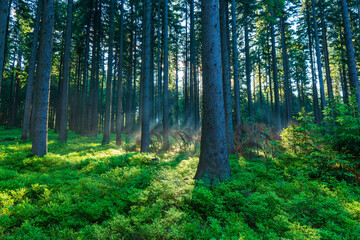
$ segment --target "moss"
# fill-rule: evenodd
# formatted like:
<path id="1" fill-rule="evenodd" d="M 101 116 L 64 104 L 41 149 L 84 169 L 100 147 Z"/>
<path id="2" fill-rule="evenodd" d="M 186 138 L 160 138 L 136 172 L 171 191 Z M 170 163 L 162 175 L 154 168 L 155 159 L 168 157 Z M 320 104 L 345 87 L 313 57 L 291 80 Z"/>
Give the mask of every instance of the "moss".
<path id="1" fill-rule="evenodd" d="M 200 185 L 195 185 L 194 178 L 199 158 L 176 153 L 164 152 L 159 155 L 130 152 L 113 144 L 116 138 L 112 136 L 112 145 L 101 146 L 101 138 L 85 138 L 69 132 L 69 140 L 67 144 L 58 143 L 56 134 L 50 131 L 49 138 L 49 154 L 42 159 L 30 154 L 31 142 L 19 140 L 20 130 L 10 130 L 0 129 L 0 176 L 0 234 L 2 239 L 356 239 L 360 234 L 360 191 L 359 187 L 332 178 L 328 181 L 312 178 L 300 163 L 290 164 L 280 159 L 272 159 L 268 165 L 263 159 L 247 159 L 233 155 L 229 158 L 232 171 L 231 179 L 210 189 Z"/>

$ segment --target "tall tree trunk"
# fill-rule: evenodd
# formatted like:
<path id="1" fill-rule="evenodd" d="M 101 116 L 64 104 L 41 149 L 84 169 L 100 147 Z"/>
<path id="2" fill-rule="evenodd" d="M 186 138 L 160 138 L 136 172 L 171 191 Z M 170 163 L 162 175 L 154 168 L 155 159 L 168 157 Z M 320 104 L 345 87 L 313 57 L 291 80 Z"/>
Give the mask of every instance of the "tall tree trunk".
<path id="1" fill-rule="evenodd" d="M 55 8 L 54 7 L 54 0 L 44 0 L 44 7 L 42 15 L 42 20 L 39 43 L 39 62 L 37 66 L 37 73 L 36 77 L 37 87 L 37 94 L 35 98 L 36 110 L 34 113 L 35 120 L 34 129 L 34 136 L 32 142 L 32 152 L 40 157 L 44 156 L 47 152 L 47 144 L 48 122 L 48 108 L 49 104 L 50 82 L 51 63 L 52 55 L 52 46 L 53 32 Z"/>
<path id="2" fill-rule="evenodd" d="M 202 14 L 201 13 L 202 28 L 202 41 L 203 45 L 202 50 L 203 72 L 203 114 L 200 159 L 195 178 L 197 180 L 201 180 L 210 185 L 225 181 L 231 177 L 230 167 L 227 152 L 227 146 L 225 128 L 225 115 L 222 82 L 221 55 L 219 16 L 219 0 L 201 0 Z"/>
<path id="3" fill-rule="evenodd" d="M 185 16 L 186 14 L 185 27 L 185 54 L 184 59 L 185 63 L 184 76 L 184 124 L 185 128 L 188 127 L 189 109 L 189 104 L 188 85 L 188 14 L 187 3 L 186 6 L 186 11 Z"/>
<path id="4" fill-rule="evenodd" d="M 274 85 L 275 105 L 275 125 L 277 130 L 280 131 L 281 129 L 281 116 L 280 105 L 279 94 L 278 77 L 277 60 L 275 42 L 275 35 L 274 24 L 275 23 L 271 22 L 271 32 L 272 52 L 272 57 L 273 77 Z M 272 8 L 271 11 L 271 16 L 274 20 L 274 16 Z"/>
<path id="5" fill-rule="evenodd" d="M 323 8 L 323 7 L 320 8 L 321 24 L 322 32 L 323 48 L 325 64 L 326 76 L 327 90 L 328 94 L 329 102 L 330 109 L 332 109 L 332 105 L 334 101 L 333 90 L 331 75 L 329 57 L 328 47 L 327 34 L 327 28 L 324 15 Z"/>
<path id="6" fill-rule="evenodd" d="M 72 25 L 72 18 L 73 4 L 73 0 L 68 0 L 67 16 L 67 20 L 65 38 L 64 62 L 63 79 L 62 87 L 61 106 L 59 130 L 59 138 L 60 142 L 65 143 L 67 140 L 67 136 L 68 114 L 68 95 L 69 87 L 70 63 L 71 41 L 72 29 L 71 31 Z"/>
<path id="7" fill-rule="evenodd" d="M 18 98 L 20 86 L 20 81 L 19 74 L 21 70 L 22 51 L 20 47 L 19 50 L 17 62 L 17 65 L 15 69 L 14 70 L 15 86 L 13 98 L 11 100 L 11 115 L 9 116 L 10 118 L 10 126 L 12 127 L 16 126 L 16 118 Z"/>
<path id="8" fill-rule="evenodd" d="M 253 122 L 252 103 L 251 83 L 251 65 L 249 40 L 248 25 L 248 11 L 249 5 L 245 3 L 244 8 L 245 8 L 244 13 L 244 20 L 245 48 L 245 62 L 246 82 L 247 88 L 248 106 L 248 110 L 249 114 L 250 122 Z"/>
<path id="9" fill-rule="evenodd" d="M 136 50 L 137 42 L 137 34 L 135 29 L 134 34 L 134 39 L 133 50 L 134 54 L 133 63 L 133 86 L 131 98 L 132 104 L 131 103 L 132 108 L 131 113 L 132 131 L 133 132 L 135 132 L 137 127 L 136 120 L 136 107 L 137 103 L 136 98 L 136 85 L 137 71 L 136 73 L 137 65 L 137 48 Z M 136 24 L 136 21 L 135 22 Z"/>
<path id="10" fill-rule="evenodd" d="M 227 150 L 228 154 L 234 154 L 235 152 L 234 146 L 233 129 L 232 113 L 231 100 L 231 91 L 230 68 L 230 55 L 229 48 L 228 25 L 227 16 L 228 8 L 228 4 L 226 0 L 220 0 L 220 4 L 219 8 L 220 12 L 219 14 L 220 20 L 220 26 L 221 48 L 222 70 L 223 94 L 224 98 L 225 120 L 226 134 L 227 146 Z"/>
<path id="11" fill-rule="evenodd" d="M 33 89 L 33 83 L 35 71 L 35 65 L 37 53 L 38 39 L 39 32 L 40 26 L 40 21 L 42 10 L 42 0 L 38 0 L 38 4 L 36 12 L 36 16 L 34 24 L 33 38 L 31 52 L 29 61 L 29 65 L 27 83 L 25 100 L 24 113 L 23 119 L 22 134 L 21 139 L 26 140 L 28 137 L 30 122 L 31 104 Z M 0 53 L 1 55 L 1 50 Z M 0 64 L 1 66 L 1 61 Z"/>
<path id="12" fill-rule="evenodd" d="M 354 48 L 353 46 L 351 29 L 350 25 L 349 16 L 346 0 L 340 0 L 342 13 L 343 23 L 344 28 L 345 32 L 344 34 L 348 65 L 349 72 L 350 86 L 353 88 L 351 89 L 356 98 L 357 106 L 357 110 L 360 114 L 360 98 L 359 81 L 356 66 Z"/>
<path id="13" fill-rule="evenodd" d="M 290 98 L 289 85 L 290 87 L 289 80 L 289 74 L 288 57 L 286 41 L 285 28 L 285 22 L 283 14 L 280 18 L 281 39 L 282 47 L 283 62 L 284 74 L 285 96 L 286 116 L 286 125 L 290 123 L 292 118 L 291 113 L 291 107 Z"/>
<path id="14" fill-rule="evenodd" d="M 150 84 L 151 78 L 150 80 L 151 72 L 150 74 L 151 66 L 150 60 L 151 36 L 151 0 L 145 0 L 144 23 L 145 21 L 144 30 L 144 43 L 143 41 L 144 47 L 144 78 L 142 83 L 142 114 L 141 145 L 141 152 L 150 152 L 149 144 L 150 146 L 150 131 L 149 127 L 150 123 L 150 106 L 149 102 L 150 96 Z"/>
<path id="15" fill-rule="evenodd" d="M 176 50 L 177 48 L 175 55 L 175 122 L 174 126 L 176 130 L 177 129 L 179 128 L 179 74 L 178 57 L 179 53 L 178 51 L 179 47 L 177 44 Z"/>
<path id="16" fill-rule="evenodd" d="M 84 57 L 84 70 L 83 75 L 82 94 L 82 98 L 81 103 L 82 101 L 81 120 L 81 134 L 84 135 L 88 129 L 87 127 L 87 123 L 88 119 L 87 118 L 88 102 L 86 101 L 88 85 L 88 65 L 90 46 L 90 24 L 88 21 L 86 28 Z"/>
<path id="17" fill-rule="evenodd" d="M 261 67 L 261 61 L 260 54 L 259 52 L 258 67 L 259 83 L 259 90 L 260 100 L 259 98 L 260 102 L 260 121 L 263 122 L 264 122 L 263 113 L 263 99 L 262 84 Z"/>
<path id="18" fill-rule="evenodd" d="M 109 144 L 110 142 L 110 132 L 111 110 L 111 88 L 112 84 L 113 66 L 113 50 L 114 28 L 114 9 L 115 7 L 114 0 L 110 0 L 110 14 L 109 18 L 110 18 L 109 39 L 108 60 L 108 70 L 107 74 L 106 93 L 106 102 L 105 115 L 104 132 L 102 144 Z"/>
<path id="19" fill-rule="evenodd" d="M 231 12 L 232 16 L 231 20 L 232 24 L 232 41 L 233 53 L 234 83 L 234 91 L 235 111 L 235 124 L 237 128 L 241 123 L 240 99 L 239 75 L 238 51 L 237 38 L 237 31 L 236 26 L 237 28 L 236 19 L 236 7 L 235 0 L 231 0 Z"/>
<path id="20" fill-rule="evenodd" d="M 310 6 L 309 0 L 306 0 L 306 16 L 307 32 L 309 44 L 310 60 L 311 73 L 312 81 L 313 102 L 315 121 L 316 123 L 320 123 L 320 116 L 318 98 L 318 92 L 317 88 L 316 81 L 313 57 L 312 40 L 311 32 L 310 15 L 309 4 Z"/>
<path id="21" fill-rule="evenodd" d="M 121 0 L 120 5 L 120 10 L 121 14 L 120 21 L 120 32 L 119 53 L 118 74 L 117 95 L 117 106 L 116 127 L 116 145 L 120 146 L 122 142 L 122 124 L 123 126 L 122 119 L 123 119 L 122 114 L 122 90 L 123 70 L 123 35 L 124 37 L 123 28 L 124 17 L 123 6 L 123 0 Z"/>
<path id="22" fill-rule="evenodd" d="M 169 99 L 168 80 L 169 76 L 168 51 L 168 1 L 164 0 L 164 78 L 163 99 L 163 150 L 167 150 L 168 149 L 170 144 L 169 141 L 169 109 Z"/>
<path id="23" fill-rule="evenodd" d="M 320 116 L 323 117 L 323 111 L 325 110 L 326 104 L 324 87 L 323 80 L 322 68 L 321 55 L 320 49 L 319 36 L 317 22 L 317 18 L 315 2 L 317 0 L 312 0 L 312 11 L 314 28 L 315 44 L 316 55 L 318 71 L 318 75 L 320 88 L 321 110 Z"/>
<path id="24" fill-rule="evenodd" d="M 160 126 L 161 120 L 161 88 L 162 74 L 162 70 L 161 63 L 162 65 L 161 52 L 161 5 L 161 0 L 158 0 L 158 10 L 157 8 L 158 14 L 157 33 L 157 71 L 158 69 L 157 78 L 157 104 L 156 108 L 157 118 L 157 122 L 156 127 Z"/>
<path id="25" fill-rule="evenodd" d="M 8 19 L 9 5 L 9 0 L 1 0 L 0 5 L 0 98 L 1 96 L 1 87 L 3 71 L 4 61 L 5 50 L 6 36 L 6 32 Z"/>

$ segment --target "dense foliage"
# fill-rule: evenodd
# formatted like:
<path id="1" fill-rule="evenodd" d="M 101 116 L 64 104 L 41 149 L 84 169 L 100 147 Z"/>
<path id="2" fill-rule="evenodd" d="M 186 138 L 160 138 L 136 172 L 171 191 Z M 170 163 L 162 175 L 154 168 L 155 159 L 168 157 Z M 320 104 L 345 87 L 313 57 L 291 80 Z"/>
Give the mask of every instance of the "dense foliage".
<path id="1" fill-rule="evenodd" d="M 101 145 L 101 137 L 95 138 L 81 137 L 70 132 L 68 144 L 61 144 L 52 131 L 49 136 L 49 154 L 42 158 L 32 155 L 30 151 L 31 143 L 19 139 L 20 130 L 0 129 L 0 233 L 3 239 L 205 239 L 356 239 L 360 234 L 360 188 L 352 182 L 322 174 L 330 173 L 329 168 L 333 169 L 340 153 L 350 158 L 345 150 L 340 151 L 321 148 L 314 134 L 306 135 L 310 127 L 315 127 L 308 121 L 303 121 L 298 125 L 292 126 L 283 133 L 283 140 L 274 156 L 251 158 L 246 159 L 234 155 L 230 156 L 232 179 L 215 187 L 211 190 L 199 184 L 195 186 L 193 178 L 198 160 L 196 156 L 190 157 L 184 153 L 169 152 L 157 154 L 144 154 L 126 151 L 135 146 L 129 141 L 122 147 L 116 147 L 113 135 L 111 145 Z M 326 169 L 321 168 L 324 159 L 328 160 Z M 339 123 L 339 127 L 345 128 L 350 126 Z"/>

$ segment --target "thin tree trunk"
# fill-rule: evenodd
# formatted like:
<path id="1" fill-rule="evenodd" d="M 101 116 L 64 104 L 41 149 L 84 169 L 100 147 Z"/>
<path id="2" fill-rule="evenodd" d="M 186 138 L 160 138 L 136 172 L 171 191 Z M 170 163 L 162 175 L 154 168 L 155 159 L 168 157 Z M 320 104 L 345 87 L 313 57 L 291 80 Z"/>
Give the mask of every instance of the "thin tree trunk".
<path id="1" fill-rule="evenodd" d="M 227 150 L 228 154 L 234 154 L 235 152 L 234 148 L 233 129 L 232 113 L 231 100 L 231 92 L 230 69 L 230 53 L 229 48 L 228 25 L 227 16 L 228 8 L 228 4 L 226 0 L 220 0 L 220 4 L 219 8 L 220 12 L 220 25 L 221 47 L 222 70 L 223 92 L 224 99 L 225 119 L 226 134 L 227 146 Z"/>
<path id="2" fill-rule="evenodd" d="M 235 111 L 235 124 L 237 128 L 241 123 L 240 99 L 239 75 L 238 51 L 237 40 L 236 17 L 236 7 L 235 0 L 231 0 L 231 12 L 232 16 L 231 20 L 232 24 L 232 41 L 233 53 L 234 83 L 234 91 Z"/>
<path id="3" fill-rule="evenodd" d="M 33 39 L 29 64 L 27 83 L 25 101 L 24 112 L 23 121 L 22 134 L 21 139 L 26 140 L 28 137 L 30 122 L 31 104 L 33 89 L 33 83 L 35 71 L 35 63 L 37 54 L 38 38 L 40 26 L 40 21 L 42 10 L 42 0 L 38 0 L 38 4 L 35 21 L 34 24 Z"/>
<path id="4" fill-rule="evenodd" d="M 313 57 L 312 40 L 311 32 L 310 15 L 309 4 L 308 0 L 306 0 L 306 14 L 307 32 L 309 44 L 310 60 L 311 73 L 312 79 L 312 80 L 313 103 L 315 120 L 316 123 L 320 123 L 320 116 L 318 98 L 318 93 L 317 89 L 315 73 Z"/>
<path id="5" fill-rule="evenodd" d="M 170 144 L 169 141 L 169 105 L 168 107 L 169 101 L 169 97 L 168 80 L 169 76 L 168 51 L 168 1 L 164 0 L 164 78 L 163 99 L 163 150 L 167 150 L 168 149 Z"/>
<path id="6" fill-rule="evenodd" d="M 123 119 L 122 114 L 122 95 L 123 67 L 123 35 L 124 37 L 123 28 L 124 17 L 123 6 L 123 0 L 121 0 L 120 5 L 120 10 L 121 14 L 120 21 L 120 32 L 119 53 L 118 74 L 117 95 L 117 107 L 116 128 L 116 145 L 120 146 L 122 142 L 122 124 L 123 126 L 122 119 Z"/>
<path id="7" fill-rule="evenodd" d="M 38 90 L 35 99 L 36 108 L 36 112 L 34 112 L 35 121 L 34 128 L 34 136 L 32 142 L 32 152 L 40 157 L 44 156 L 47 152 L 47 144 L 48 122 L 49 92 L 50 94 L 50 74 L 51 70 L 52 48 L 53 30 L 55 9 L 53 0 L 44 0 L 44 7 L 42 17 L 42 22 L 40 34 L 39 45 L 39 63 L 37 66 L 37 74 L 36 78 L 37 86 Z"/>
<path id="8" fill-rule="evenodd" d="M 281 39 L 282 45 L 283 64 L 284 72 L 284 79 L 285 97 L 286 117 L 286 122 L 285 126 L 291 122 L 292 115 L 291 117 L 291 112 L 290 108 L 291 108 L 290 98 L 289 85 L 289 74 L 288 57 L 286 41 L 285 28 L 285 22 L 283 14 L 280 18 Z"/>
<path id="9" fill-rule="evenodd" d="M 1 87 L 3 71 L 4 61 L 5 51 L 6 35 L 8 18 L 9 6 L 9 1 L 7 0 L 1 0 L 0 5 L 0 98 L 1 96 Z"/>
<path id="10" fill-rule="evenodd" d="M 343 24 L 345 32 L 344 34 L 348 65 L 349 73 L 350 85 L 352 88 L 351 90 L 356 97 L 357 109 L 357 110 L 360 114 L 360 95 L 359 82 L 355 59 L 355 54 L 352 40 L 352 36 L 349 18 L 349 15 L 346 0 L 340 0 L 342 12 Z"/>
<path id="11" fill-rule="evenodd" d="M 150 152 L 149 144 L 150 146 L 150 133 L 149 129 L 150 121 L 150 106 L 149 102 L 150 96 L 150 84 L 151 78 L 150 80 L 151 72 L 150 74 L 151 66 L 150 60 L 151 36 L 151 0 L 145 0 L 144 23 L 145 21 L 144 30 L 145 28 L 144 35 L 144 78 L 142 84 L 142 114 L 141 145 L 141 152 Z"/>
<path id="12" fill-rule="evenodd" d="M 279 94 L 278 77 L 277 60 L 275 42 L 275 35 L 274 24 L 275 23 L 271 22 L 271 32 L 272 52 L 272 60 L 274 88 L 275 102 L 275 125 L 277 130 L 280 131 L 281 129 L 281 116 Z M 274 18 L 273 10 L 271 8 L 271 17 Z"/>
<path id="13" fill-rule="evenodd" d="M 315 42 L 316 57 L 317 61 L 318 74 L 320 89 L 321 109 L 320 117 L 323 118 L 323 111 L 325 110 L 326 104 L 324 87 L 323 80 L 322 67 L 321 56 L 319 38 L 317 22 L 317 18 L 315 2 L 317 0 L 312 0 L 312 11 L 314 28 Z"/>
<path id="14" fill-rule="evenodd" d="M 330 109 L 332 109 L 332 105 L 334 101 L 333 90 L 331 75 L 329 57 L 328 47 L 327 36 L 327 28 L 325 20 L 324 13 L 322 7 L 320 8 L 321 24 L 322 32 L 323 48 L 325 64 L 326 75 L 327 89 L 328 94 L 329 102 Z"/>
<path id="15" fill-rule="evenodd" d="M 251 68 L 250 49 L 249 42 L 248 23 L 248 11 L 249 5 L 245 3 L 244 8 L 245 8 L 244 15 L 244 20 L 245 48 L 245 62 L 246 82 L 247 87 L 248 107 L 248 112 L 249 114 L 250 122 L 253 122 L 252 103 L 251 83 Z"/>
<path id="16" fill-rule="evenodd" d="M 60 142 L 64 143 L 67 141 L 68 109 L 68 95 L 69 87 L 70 63 L 71 41 L 72 29 L 71 31 L 72 25 L 72 18 L 73 4 L 73 0 L 68 0 L 67 16 L 67 20 L 65 38 L 64 62 L 62 90 L 61 103 L 60 121 L 59 128 L 59 138 Z"/>
<path id="17" fill-rule="evenodd" d="M 106 93 L 106 100 L 105 115 L 104 132 L 102 144 L 109 144 L 110 142 L 110 132 L 111 110 L 111 88 L 112 84 L 113 66 L 113 50 L 114 28 L 114 9 L 115 7 L 114 0 L 110 0 L 110 14 L 109 18 L 110 18 L 109 39 L 108 60 L 108 70 L 107 74 Z"/>

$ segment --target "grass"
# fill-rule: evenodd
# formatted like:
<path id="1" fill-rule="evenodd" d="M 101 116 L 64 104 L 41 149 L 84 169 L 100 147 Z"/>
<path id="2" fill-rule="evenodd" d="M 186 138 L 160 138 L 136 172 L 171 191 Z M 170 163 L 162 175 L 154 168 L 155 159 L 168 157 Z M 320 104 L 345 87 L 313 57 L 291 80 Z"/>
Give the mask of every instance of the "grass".
<path id="1" fill-rule="evenodd" d="M 110 145 L 101 146 L 101 137 L 89 138 L 70 133 L 68 143 L 62 145 L 57 139 L 57 135 L 50 131 L 49 136 L 49 154 L 42 158 L 31 155 L 31 142 L 20 140 L 20 129 L 0 129 L 0 239 L 251 239 L 358 239 L 360 235 L 360 187 L 333 179 L 326 182 L 311 178 L 299 169 L 283 164 L 280 160 L 272 159 L 269 164 L 262 158 L 248 159 L 232 155 L 230 161 L 233 176 L 231 180 L 210 190 L 200 184 L 195 186 L 193 179 L 199 158 L 173 152 L 154 154 L 143 154 L 126 150 L 133 148 L 130 142 L 119 148 L 114 143 L 114 136 Z"/>

